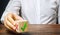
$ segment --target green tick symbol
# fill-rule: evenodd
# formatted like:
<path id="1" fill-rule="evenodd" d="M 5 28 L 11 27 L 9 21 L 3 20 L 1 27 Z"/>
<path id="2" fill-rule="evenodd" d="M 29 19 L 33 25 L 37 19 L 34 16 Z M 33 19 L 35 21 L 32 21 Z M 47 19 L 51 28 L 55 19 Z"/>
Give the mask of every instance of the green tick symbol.
<path id="1" fill-rule="evenodd" d="M 21 27 L 21 29 L 23 32 L 26 28 L 27 26 L 27 23 L 25 21 L 23 27 Z"/>

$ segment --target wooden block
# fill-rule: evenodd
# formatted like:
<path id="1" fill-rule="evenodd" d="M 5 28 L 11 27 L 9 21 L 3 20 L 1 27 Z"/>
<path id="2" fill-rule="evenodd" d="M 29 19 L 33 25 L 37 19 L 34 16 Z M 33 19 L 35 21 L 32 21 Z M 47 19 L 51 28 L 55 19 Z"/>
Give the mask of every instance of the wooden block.
<path id="1" fill-rule="evenodd" d="M 28 21 L 26 20 L 22 20 L 24 21 L 19 21 L 18 24 L 16 31 L 17 32 L 19 33 L 28 32 Z"/>

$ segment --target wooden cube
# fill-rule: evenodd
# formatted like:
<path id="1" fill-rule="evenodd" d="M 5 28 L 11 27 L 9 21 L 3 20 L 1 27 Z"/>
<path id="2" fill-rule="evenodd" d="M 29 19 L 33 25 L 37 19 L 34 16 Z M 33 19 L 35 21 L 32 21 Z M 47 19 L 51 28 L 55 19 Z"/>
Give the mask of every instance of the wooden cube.
<path id="1" fill-rule="evenodd" d="M 17 22 L 18 24 L 16 31 L 17 32 L 19 33 L 28 32 L 28 21 L 26 20 L 22 20 L 24 21 L 19 21 Z"/>

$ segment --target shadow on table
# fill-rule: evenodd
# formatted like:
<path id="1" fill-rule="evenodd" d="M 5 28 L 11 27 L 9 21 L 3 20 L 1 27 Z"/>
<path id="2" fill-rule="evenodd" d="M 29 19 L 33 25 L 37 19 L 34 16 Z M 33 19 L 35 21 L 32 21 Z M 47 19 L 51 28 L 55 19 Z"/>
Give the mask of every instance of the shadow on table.
<path id="1" fill-rule="evenodd" d="M 15 33 L 11 31 L 7 30 L 6 30 L 8 34 L 13 35 L 32 35 L 28 32 L 22 33 Z"/>

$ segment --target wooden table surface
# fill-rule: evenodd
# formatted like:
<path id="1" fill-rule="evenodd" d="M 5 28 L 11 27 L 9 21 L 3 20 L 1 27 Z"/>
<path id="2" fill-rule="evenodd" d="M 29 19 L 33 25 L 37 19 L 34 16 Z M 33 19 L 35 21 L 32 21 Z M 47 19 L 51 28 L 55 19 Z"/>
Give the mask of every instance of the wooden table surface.
<path id="1" fill-rule="evenodd" d="M 29 24 L 29 30 L 28 28 L 29 31 L 25 33 L 23 33 L 17 34 L 7 30 L 4 26 L 5 25 L 1 25 L 0 23 L 0 35 L 60 35 L 60 25 L 56 24 Z"/>

